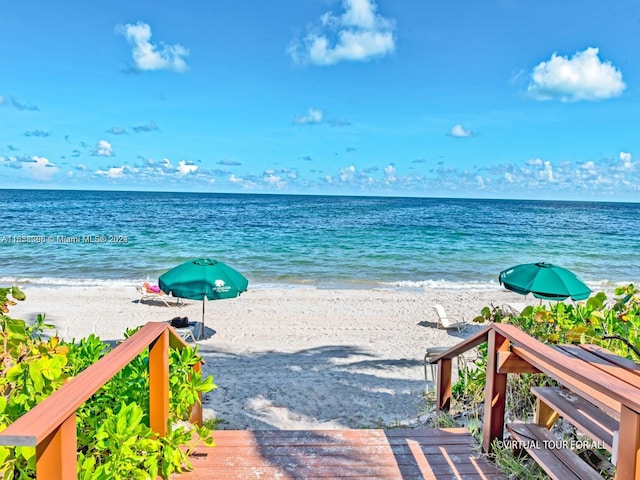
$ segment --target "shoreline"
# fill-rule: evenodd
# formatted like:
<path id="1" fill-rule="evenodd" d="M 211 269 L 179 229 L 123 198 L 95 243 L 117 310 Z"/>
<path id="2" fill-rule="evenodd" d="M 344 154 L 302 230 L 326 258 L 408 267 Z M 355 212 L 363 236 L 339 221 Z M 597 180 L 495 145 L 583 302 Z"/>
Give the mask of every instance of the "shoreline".
<path id="1" fill-rule="evenodd" d="M 355 428 L 398 425 L 412 426 L 423 420 L 426 412 L 423 360 L 425 347 L 454 345 L 480 329 L 483 325 L 470 323 L 485 305 L 538 304 L 539 300 L 497 288 L 493 290 L 462 290 L 428 289 L 417 292 L 377 289 L 343 290 L 302 287 L 291 289 L 251 289 L 236 299 L 206 302 L 204 337 L 198 341 L 199 351 L 205 358 L 204 373 L 213 375 L 218 388 L 204 397 L 204 417 L 215 417 L 223 421 L 219 428 L 242 429 Z M 193 321 L 201 321 L 203 302 L 188 300 L 183 308 L 167 307 L 159 301 L 139 303 L 140 295 L 134 288 L 106 287 L 41 287 L 23 286 L 27 299 L 10 308 L 10 317 L 33 321 L 38 313 L 46 313 L 46 322 L 54 325 L 59 335 L 66 340 L 79 339 L 93 333 L 105 341 L 121 340 L 125 330 L 153 321 L 166 321 L 176 316 L 186 316 Z M 464 318 L 469 325 L 463 331 L 438 329 L 436 312 L 431 306 L 436 303 L 442 305 L 452 319 Z"/>
<path id="2" fill-rule="evenodd" d="M 250 280 L 249 290 L 276 290 L 281 289 L 288 290 L 305 289 L 328 290 L 381 290 L 419 292 L 430 289 L 435 290 L 476 290 L 492 292 L 505 289 L 498 282 L 496 274 L 495 279 L 485 280 L 466 280 L 458 281 L 443 279 L 435 280 L 431 279 L 423 280 L 402 280 L 394 282 L 353 279 L 349 281 L 341 281 L 314 283 L 304 280 L 294 283 L 290 282 L 256 281 Z M 109 288 L 126 289 L 135 288 L 146 282 L 157 285 L 157 278 L 142 278 L 138 279 L 124 278 L 78 278 L 56 277 L 31 277 L 5 276 L 0 278 L 0 287 L 17 285 L 21 288 Z M 640 284 L 640 280 L 617 281 L 605 279 L 594 281 L 584 281 L 594 291 L 613 291 L 614 287 L 632 284 Z"/>

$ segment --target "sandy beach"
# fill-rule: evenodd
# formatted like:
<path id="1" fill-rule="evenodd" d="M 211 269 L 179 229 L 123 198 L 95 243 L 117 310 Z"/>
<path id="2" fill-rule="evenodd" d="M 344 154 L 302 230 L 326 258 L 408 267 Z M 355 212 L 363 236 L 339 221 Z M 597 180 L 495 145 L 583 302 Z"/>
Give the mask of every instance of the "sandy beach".
<path id="1" fill-rule="evenodd" d="M 205 416 L 222 419 L 220 428 L 235 429 L 357 428 L 401 425 L 414 426 L 426 422 L 429 412 L 424 399 L 423 359 L 426 346 L 452 346 L 482 327 L 470 321 L 485 305 L 521 304 L 538 302 L 507 291 L 484 287 L 477 290 L 329 290 L 310 288 L 251 289 L 238 298 L 207 303 L 204 336 L 198 343 L 206 362 L 204 372 L 213 375 L 218 388 L 204 398 Z M 64 339 L 78 339 L 93 333 L 105 340 L 120 340 L 126 328 L 180 316 L 200 321 L 202 302 L 188 300 L 182 308 L 168 307 L 159 302 L 141 301 L 134 287 L 26 287 L 27 300 L 12 308 L 10 316 L 32 321 L 38 313 L 46 313 L 46 319 Z M 437 315 L 431 306 L 440 303 L 452 318 L 464 317 L 469 325 L 462 331 L 436 329 Z"/>

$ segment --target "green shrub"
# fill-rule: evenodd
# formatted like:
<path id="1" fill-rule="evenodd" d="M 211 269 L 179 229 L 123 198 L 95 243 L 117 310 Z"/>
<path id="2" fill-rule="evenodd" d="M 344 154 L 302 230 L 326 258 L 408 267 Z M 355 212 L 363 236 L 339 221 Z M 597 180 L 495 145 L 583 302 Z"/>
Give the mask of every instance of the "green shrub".
<path id="1" fill-rule="evenodd" d="M 609 303 L 604 292 L 597 293 L 584 302 L 575 304 L 558 302 L 549 305 L 528 306 L 518 315 L 503 308 L 491 306 L 484 307 L 474 321 L 480 323 L 487 321 L 513 324 L 540 341 L 550 344 L 594 344 L 637 362 L 640 358 L 640 296 L 637 288 L 631 284 L 614 289 L 615 296 Z M 481 410 L 475 406 L 484 400 L 484 390 L 486 379 L 487 343 L 478 347 L 479 357 L 473 366 L 464 367 L 452 389 L 453 399 L 470 415 L 480 416 Z M 509 420 L 532 417 L 535 406 L 535 398 L 530 390 L 532 386 L 555 385 L 554 381 L 543 374 L 508 375 L 505 417 Z M 496 451 L 496 461 L 507 473 L 519 476 L 519 470 L 528 471 L 528 475 L 521 478 L 542 478 L 538 469 L 521 468 L 522 460 L 507 452 Z"/>
<path id="2" fill-rule="evenodd" d="M 164 478 L 191 468 L 189 456 L 196 442 L 201 441 L 208 445 L 213 445 L 210 429 L 186 424 L 192 405 L 198 401 L 198 394 L 210 391 L 216 387 L 211 376 L 204 378 L 192 368 L 200 359 L 196 348 L 187 347 L 182 350 L 170 349 L 170 395 L 169 432 L 166 437 L 158 438 L 149 428 L 148 350 L 139 355 L 77 410 L 78 464 L 79 478 L 83 480 L 104 480 L 118 478 L 147 479 L 154 480 L 158 475 Z M 67 380 L 74 377 L 108 353 L 111 349 L 93 334 L 76 343 L 60 341 L 56 336 L 43 340 L 41 334 L 46 325 L 44 315 L 39 315 L 34 326 L 28 326 L 23 320 L 13 319 L 6 315 L 15 301 L 25 300 L 25 295 L 16 287 L 0 289 L 0 418 L 0 432 L 55 391 Z M 0 479 L 26 479 L 35 477 L 35 447 L 0 447 Z M 132 335 L 135 330 L 127 330 L 125 337 Z"/>

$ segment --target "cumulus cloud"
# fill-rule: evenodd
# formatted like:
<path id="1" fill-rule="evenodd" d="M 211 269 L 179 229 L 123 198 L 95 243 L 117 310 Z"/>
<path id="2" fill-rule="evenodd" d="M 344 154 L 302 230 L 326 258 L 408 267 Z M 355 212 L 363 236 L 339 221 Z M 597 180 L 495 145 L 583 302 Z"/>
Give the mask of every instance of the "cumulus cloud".
<path id="1" fill-rule="evenodd" d="M 115 155 L 112 146 L 108 141 L 104 140 L 99 140 L 92 154 L 92 155 L 97 156 L 110 157 Z"/>
<path id="2" fill-rule="evenodd" d="M 631 153 L 627 152 L 620 152 L 619 157 L 619 158 L 621 162 L 621 169 L 624 170 L 632 170 L 634 166 L 634 164 L 632 161 L 632 157 Z"/>
<path id="3" fill-rule="evenodd" d="M 124 173 L 125 167 L 121 166 L 122 167 L 111 167 L 105 170 L 101 169 L 97 170 L 96 173 L 97 175 L 107 177 L 113 179 L 118 179 L 124 177 Z"/>
<path id="4" fill-rule="evenodd" d="M 286 180 L 281 177 L 271 170 L 268 170 L 264 172 L 263 178 L 263 182 L 268 186 L 274 187 L 278 189 L 284 188 L 287 184 Z"/>
<path id="5" fill-rule="evenodd" d="M 583 170 L 594 171 L 596 168 L 596 164 L 592 161 L 588 161 L 581 164 L 580 167 Z"/>
<path id="6" fill-rule="evenodd" d="M 550 161 L 545 161 L 541 164 L 543 168 L 539 169 L 536 173 L 537 178 L 544 181 L 553 182 L 554 180 L 553 168 Z"/>
<path id="7" fill-rule="evenodd" d="M 34 178 L 38 180 L 51 180 L 54 175 L 59 171 L 57 167 L 45 157 L 33 156 L 31 158 L 31 162 L 27 162 L 23 163 L 23 169 L 29 173 Z"/>
<path id="8" fill-rule="evenodd" d="M 465 129 L 461 124 L 457 124 L 450 130 L 449 135 L 451 136 L 460 138 L 469 137 L 473 135 L 473 132 L 469 129 Z"/>
<path id="9" fill-rule="evenodd" d="M 322 111 L 317 109 L 309 108 L 306 115 L 296 115 L 293 120 L 293 124 L 317 124 L 322 122 L 324 115 Z"/>
<path id="10" fill-rule="evenodd" d="M 350 165 L 349 167 L 341 168 L 340 170 L 339 177 L 340 181 L 345 182 L 352 180 L 356 172 L 356 169 L 354 165 Z"/>
<path id="11" fill-rule="evenodd" d="M 176 169 L 178 174 L 182 176 L 182 175 L 186 175 L 191 173 L 195 173 L 198 169 L 198 166 L 193 164 L 192 162 L 180 161 L 179 160 L 178 166 Z"/>
<path id="12" fill-rule="evenodd" d="M 388 166 L 384 168 L 384 182 L 388 184 L 393 183 L 396 181 L 396 168 L 392 165 L 388 165 Z"/>
<path id="13" fill-rule="evenodd" d="M 134 24 L 117 25 L 116 32 L 123 35 L 132 47 L 132 54 L 136 69 L 141 71 L 168 70 L 179 72 L 186 70 L 187 66 L 183 57 L 190 55 L 188 49 L 178 44 L 174 45 L 168 45 L 162 42 L 155 44 L 151 42 L 151 29 L 149 25 L 142 22 Z"/>
<path id="14" fill-rule="evenodd" d="M 609 62 L 602 62 L 598 56 L 599 48 L 589 48 L 578 52 L 570 58 L 566 56 L 559 56 L 554 52 L 550 60 L 542 62 L 533 69 L 528 90 L 533 97 L 539 100 L 559 100 L 563 102 L 570 102 L 584 100 L 590 101 L 607 99 L 621 95 L 626 86 L 622 79 L 622 73 Z"/>
<path id="15" fill-rule="evenodd" d="M 332 65 L 344 61 L 365 61 L 392 53 L 395 48 L 395 39 L 394 34 L 395 22 L 382 16 L 377 13 L 377 6 L 374 0 L 342 0 L 343 11 L 341 15 L 335 15 L 331 12 L 324 13 L 320 19 L 308 32 L 304 38 L 295 38 L 288 47 L 289 56 L 298 64 Z"/>

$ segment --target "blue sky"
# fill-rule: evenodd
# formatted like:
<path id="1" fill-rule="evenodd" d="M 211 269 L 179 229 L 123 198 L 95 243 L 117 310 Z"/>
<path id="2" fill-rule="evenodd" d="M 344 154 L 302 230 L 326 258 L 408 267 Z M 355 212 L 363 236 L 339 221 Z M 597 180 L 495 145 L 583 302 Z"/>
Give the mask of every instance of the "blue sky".
<path id="1" fill-rule="evenodd" d="M 113 1 L 107 4 L 62 0 L 55 2 L 25 0 L 5 4 L 0 40 L 0 188 L 39 188 L 380 195 L 640 201 L 640 55 L 640 3 L 624 0 L 610 1 L 422 0 L 276 0 L 163 2 Z"/>

